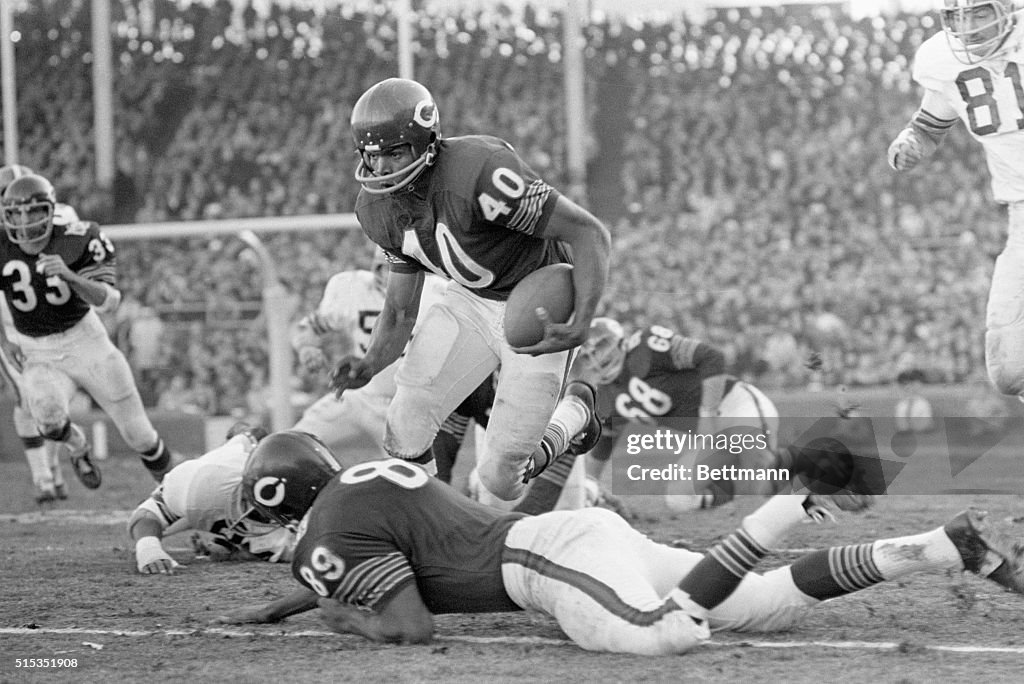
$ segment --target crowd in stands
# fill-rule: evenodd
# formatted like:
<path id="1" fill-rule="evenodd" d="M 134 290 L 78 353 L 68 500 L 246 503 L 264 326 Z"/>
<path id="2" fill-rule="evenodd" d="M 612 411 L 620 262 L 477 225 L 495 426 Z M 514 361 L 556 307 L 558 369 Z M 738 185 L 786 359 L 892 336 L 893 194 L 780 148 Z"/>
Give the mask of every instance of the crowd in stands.
<path id="1" fill-rule="evenodd" d="M 887 383 L 908 367 L 924 368 L 932 380 L 954 382 L 976 377 L 983 365 L 984 302 L 994 254 L 1003 246 L 1001 209 L 993 204 L 981 151 L 958 126 L 942 152 L 920 171 L 898 178 L 885 164 L 885 148 L 916 108 L 920 93 L 909 77 L 914 48 L 939 28 L 934 16 L 902 15 L 854 20 L 834 7 L 721 10 L 706 19 L 626 20 L 594 15 L 587 24 L 585 61 L 591 208 L 611 226 L 615 251 L 605 311 L 632 326 L 659 322 L 725 347 L 735 372 L 768 387 Z M 80 214 L 119 223 L 350 212 L 358 189 L 347 123 L 353 102 L 366 87 L 397 72 L 397 33 L 386 3 L 348 2 L 316 9 L 259 2 L 266 12 L 224 0 L 189 4 L 160 0 L 112 2 L 118 176 L 112 203 L 93 180 L 89 3 L 31 3 L 14 16 L 22 38 L 16 47 L 21 161 L 46 173 Z M 165 327 L 152 393 L 211 414 L 245 409 L 266 366 L 265 328 L 257 306 L 261 286 L 258 269 L 234 239 L 193 239 L 120 242 L 120 284 L 127 298 L 158 313 Z M 414 22 L 416 75 L 437 97 L 445 134 L 491 133 L 508 139 L 551 184 L 567 188 L 560 17 L 544 9 L 516 12 L 501 7 L 423 14 Z M 301 237 L 283 234 L 267 240 L 300 313 L 314 306 L 332 272 L 367 264 L 372 248 L 359 233 L 324 232 Z M 817 371 L 804 363 L 814 351 L 823 359 Z M 303 378 L 307 391 L 319 380 Z"/>

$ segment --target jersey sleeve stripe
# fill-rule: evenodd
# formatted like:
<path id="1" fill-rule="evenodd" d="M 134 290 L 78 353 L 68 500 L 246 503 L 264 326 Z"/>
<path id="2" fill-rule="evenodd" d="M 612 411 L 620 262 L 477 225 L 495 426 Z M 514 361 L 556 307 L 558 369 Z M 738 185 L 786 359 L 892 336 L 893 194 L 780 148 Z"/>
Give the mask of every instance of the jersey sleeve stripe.
<path id="1" fill-rule="evenodd" d="M 523 196 L 519 201 L 517 210 L 507 224 L 509 228 L 532 235 L 540 218 L 543 214 L 543 207 L 552 190 L 550 186 L 540 180 L 535 180 L 529 186 Z"/>
<path id="2" fill-rule="evenodd" d="M 385 555 L 372 558 L 358 565 L 347 572 L 338 587 L 333 597 L 345 603 L 373 608 L 383 599 L 408 582 L 415 579 L 414 573 L 406 558 L 399 551 Z"/>
<path id="3" fill-rule="evenodd" d="M 698 340 L 677 335 L 672 339 L 670 353 L 673 365 L 677 369 L 689 369 L 695 367 L 694 359 L 697 348 L 699 344 Z"/>
<path id="4" fill-rule="evenodd" d="M 113 285 L 116 280 L 116 271 L 112 266 L 104 264 L 86 267 L 78 271 L 78 275 L 83 277 Z"/>

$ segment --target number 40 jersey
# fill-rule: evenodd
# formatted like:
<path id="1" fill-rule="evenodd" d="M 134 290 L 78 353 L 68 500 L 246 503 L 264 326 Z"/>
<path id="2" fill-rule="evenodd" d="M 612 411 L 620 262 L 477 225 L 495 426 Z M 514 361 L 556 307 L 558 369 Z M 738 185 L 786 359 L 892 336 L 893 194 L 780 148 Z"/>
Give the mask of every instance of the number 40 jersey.
<path id="1" fill-rule="evenodd" d="M 9 305 L 15 329 L 21 334 L 31 337 L 41 337 L 67 331 L 80 321 L 92 308 L 59 276 L 47 277 L 37 271 L 38 255 L 30 255 L 8 240 L 5 233 L 0 233 L 0 287 Z M 53 234 L 43 253 L 59 255 L 73 272 L 89 279 L 115 286 L 116 261 L 114 246 L 95 222 L 65 219 L 59 211 L 54 218 Z"/>
<path id="2" fill-rule="evenodd" d="M 394 272 L 409 273 L 425 270 L 457 282 L 485 299 L 505 300 L 514 286 L 526 275 L 548 264 L 570 262 L 567 248 L 559 242 L 542 239 L 543 232 L 560 194 L 537 176 L 506 141 L 490 136 L 474 135 L 441 140 L 437 158 L 407 190 L 389 195 L 374 195 L 362 191 L 357 200 L 356 213 L 366 235 L 386 251 Z"/>

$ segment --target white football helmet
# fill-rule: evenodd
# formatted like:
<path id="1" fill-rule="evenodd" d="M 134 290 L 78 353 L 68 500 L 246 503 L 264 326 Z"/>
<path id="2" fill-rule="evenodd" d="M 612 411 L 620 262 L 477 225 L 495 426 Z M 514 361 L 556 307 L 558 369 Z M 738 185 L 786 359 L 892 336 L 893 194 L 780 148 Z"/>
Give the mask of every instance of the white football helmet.
<path id="1" fill-rule="evenodd" d="M 586 378 L 597 384 L 608 384 L 618 376 L 622 369 L 626 353 L 624 328 L 618 321 L 605 317 L 599 317 L 592 320 L 587 341 L 580 346 L 579 361 L 587 371 Z"/>
<path id="2" fill-rule="evenodd" d="M 943 0 L 943 8 L 940 13 L 942 25 L 954 55 L 963 63 L 973 64 L 996 57 L 1015 46 L 1009 39 L 1017 25 L 1017 18 L 1021 8 L 1015 7 L 1015 0 Z"/>

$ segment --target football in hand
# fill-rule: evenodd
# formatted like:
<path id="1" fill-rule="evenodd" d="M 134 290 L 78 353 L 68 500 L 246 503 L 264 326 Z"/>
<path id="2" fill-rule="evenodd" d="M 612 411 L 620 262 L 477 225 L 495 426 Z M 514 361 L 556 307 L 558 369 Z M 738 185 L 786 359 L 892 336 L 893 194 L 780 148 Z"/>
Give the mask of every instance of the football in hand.
<path id="1" fill-rule="evenodd" d="M 544 336 L 544 326 L 535 312 L 538 307 L 546 310 L 552 323 L 566 323 L 573 313 L 575 295 L 572 277 L 572 266 L 568 264 L 553 264 L 541 268 L 523 278 L 513 289 L 506 304 L 504 319 L 505 338 L 512 347 L 526 347 L 540 342 Z"/>

